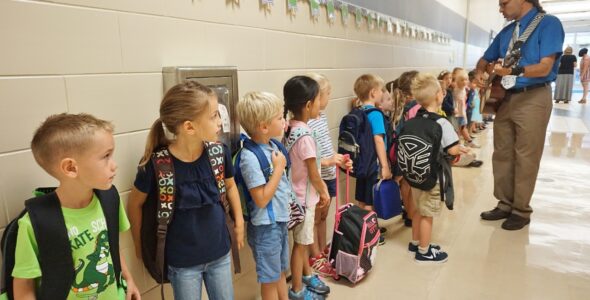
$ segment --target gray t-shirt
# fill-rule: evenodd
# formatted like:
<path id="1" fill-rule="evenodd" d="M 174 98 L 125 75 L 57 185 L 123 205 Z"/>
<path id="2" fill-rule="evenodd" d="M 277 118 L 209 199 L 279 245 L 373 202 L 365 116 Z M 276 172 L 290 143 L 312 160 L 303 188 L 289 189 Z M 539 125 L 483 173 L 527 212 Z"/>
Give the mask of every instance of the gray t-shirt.
<path id="1" fill-rule="evenodd" d="M 441 146 L 444 151 L 447 152 L 449 148 L 459 143 L 459 138 L 452 125 L 447 119 L 443 118 L 439 118 L 437 121 L 441 126 L 442 127 L 442 131 Z"/>

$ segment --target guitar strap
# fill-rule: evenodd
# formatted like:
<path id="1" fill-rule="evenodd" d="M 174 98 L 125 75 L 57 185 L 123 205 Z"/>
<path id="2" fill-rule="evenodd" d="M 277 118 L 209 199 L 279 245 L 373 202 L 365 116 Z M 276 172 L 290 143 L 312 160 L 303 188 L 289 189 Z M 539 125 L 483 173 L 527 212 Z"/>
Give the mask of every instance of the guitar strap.
<path id="1" fill-rule="evenodd" d="M 530 36 L 538 26 L 546 14 L 542 13 L 538 13 L 533 20 L 528 26 L 525 30 L 522 35 L 519 35 L 520 24 L 517 20 L 513 33 L 505 58 L 505 62 L 510 56 L 511 58 L 514 49 L 519 51 L 526 42 Z"/>

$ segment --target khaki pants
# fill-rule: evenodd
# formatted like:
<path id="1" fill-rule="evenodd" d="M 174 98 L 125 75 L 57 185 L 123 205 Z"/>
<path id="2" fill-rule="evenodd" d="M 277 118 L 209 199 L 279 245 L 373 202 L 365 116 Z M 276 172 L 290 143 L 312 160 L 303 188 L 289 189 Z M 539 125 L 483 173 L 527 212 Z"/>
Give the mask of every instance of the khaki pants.
<path id="1" fill-rule="evenodd" d="M 531 198 L 534 191 L 536 180 L 543 151 L 547 127 L 552 109 L 551 87 L 547 86 L 512 95 L 501 106 L 497 112 L 494 122 L 494 151 L 492 160 L 494 180 L 494 195 L 499 201 L 497 207 L 503 211 L 510 212 L 529 219 L 532 209 L 530 205 Z"/>

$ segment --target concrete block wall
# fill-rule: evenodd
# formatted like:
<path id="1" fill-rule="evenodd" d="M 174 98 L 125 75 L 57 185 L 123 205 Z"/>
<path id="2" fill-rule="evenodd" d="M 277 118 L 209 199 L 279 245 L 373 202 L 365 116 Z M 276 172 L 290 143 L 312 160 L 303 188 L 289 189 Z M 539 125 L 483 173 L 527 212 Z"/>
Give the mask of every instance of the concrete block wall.
<path id="1" fill-rule="evenodd" d="M 332 140 L 336 139 L 339 120 L 346 113 L 355 78 L 364 73 L 376 73 L 389 82 L 405 71 L 411 69 L 435 73 L 462 63 L 465 53 L 463 43 L 456 41 L 446 45 L 408 39 L 377 30 L 369 31 L 366 24 L 357 29 L 351 15 L 348 26 L 343 26 L 339 12 L 335 24 L 327 22 L 325 8 L 317 21 L 311 21 L 308 4 L 301 1 L 297 16 L 287 16 L 285 0 L 278 0 L 269 12 L 260 8 L 259 1 L 243 0 L 237 5 L 232 1 L 200 0 L 83 0 L 23 1 L 1 0 L 0 5 L 0 156 L 0 229 L 23 209 L 23 202 L 35 187 L 57 185 L 56 181 L 36 165 L 28 146 L 34 130 L 49 114 L 65 112 L 87 112 L 115 122 L 116 157 L 119 167 L 115 182 L 125 201 L 132 185 L 138 160 L 143 150 L 148 128 L 156 117 L 162 93 L 162 67 L 175 65 L 198 66 L 234 65 L 238 67 L 239 95 L 256 90 L 270 91 L 280 96 L 284 82 L 293 75 L 314 71 L 323 73 L 331 80 L 333 93 L 328 109 Z M 123 252 L 146 299 L 158 299 L 159 291 L 135 257 L 129 233 L 122 236 Z M 245 249 L 242 254 L 246 272 L 235 278 L 237 299 L 252 299 L 258 293 L 253 262 L 249 250 Z M 454 1 L 454 9 L 466 4 Z M 477 46 L 469 51 L 482 51 Z"/>

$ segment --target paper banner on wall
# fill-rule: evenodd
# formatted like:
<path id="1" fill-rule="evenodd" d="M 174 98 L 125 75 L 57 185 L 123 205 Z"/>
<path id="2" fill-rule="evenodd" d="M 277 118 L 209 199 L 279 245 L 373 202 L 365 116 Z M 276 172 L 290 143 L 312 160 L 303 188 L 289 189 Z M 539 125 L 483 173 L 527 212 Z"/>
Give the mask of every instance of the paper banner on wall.
<path id="1" fill-rule="evenodd" d="M 396 34 L 401 35 L 402 31 L 401 25 L 399 21 L 396 20 L 395 22 L 395 26 Z"/>
<path id="2" fill-rule="evenodd" d="M 274 4 L 274 0 L 261 0 L 261 4 L 265 9 L 270 10 L 273 4 Z"/>
<path id="3" fill-rule="evenodd" d="M 374 13 L 370 12 L 372 13 L 368 13 L 367 19 L 368 19 L 369 30 L 373 30 L 375 28 L 375 24 L 376 22 Z"/>
<path id="4" fill-rule="evenodd" d="M 362 23 L 363 16 L 362 11 L 360 7 L 356 7 L 355 10 L 355 22 L 357 27 L 360 27 Z"/>
<path id="5" fill-rule="evenodd" d="M 393 24 L 390 18 L 387 18 L 386 24 L 387 32 L 389 33 L 393 33 Z"/>
<path id="6" fill-rule="evenodd" d="M 314 20 L 318 20 L 320 15 L 320 5 L 319 0 L 310 0 L 311 15 Z"/>
<path id="7" fill-rule="evenodd" d="M 349 16 L 349 8 L 347 4 L 343 3 L 341 3 L 341 11 L 342 21 L 344 25 L 346 25 L 348 24 Z"/>
<path id="8" fill-rule="evenodd" d="M 297 0 L 288 0 L 287 4 L 287 8 L 290 14 L 295 15 L 297 11 Z"/>
<path id="9" fill-rule="evenodd" d="M 334 23 L 336 17 L 335 10 L 334 0 L 327 0 L 326 5 L 327 9 L 327 13 L 328 19 L 330 23 Z"/>

